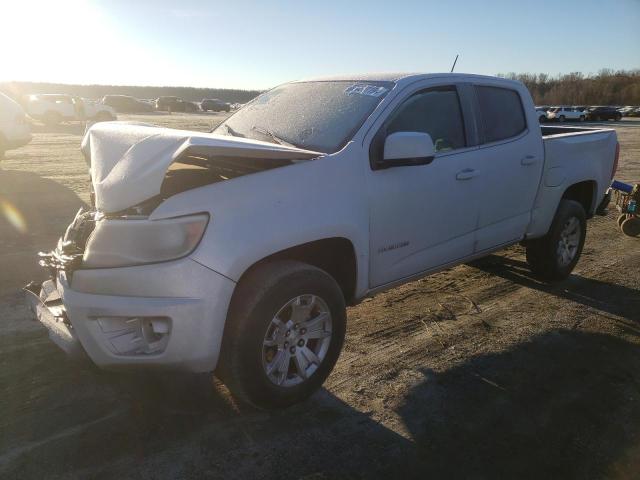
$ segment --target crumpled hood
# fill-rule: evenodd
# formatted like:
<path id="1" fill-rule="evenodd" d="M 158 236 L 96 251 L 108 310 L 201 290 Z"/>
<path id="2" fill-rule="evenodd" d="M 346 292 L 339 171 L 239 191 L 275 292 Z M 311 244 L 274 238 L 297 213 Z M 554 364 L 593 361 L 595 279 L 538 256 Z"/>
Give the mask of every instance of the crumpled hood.
<path id="1" fill-rule="evenodd" d="M 187 151 L 208 156 L 222 156 L 226 158 L 301 160 L 306 160 L 323 155 L 322 153 L 244 138 L 159 127 L 147 124 L 122 122 L 103 122 L 94 125 L 87 131 L 82 141 L 81 149 L 89 165 L 94 189 L 96 208 L 107 213 L 117 212 L 136 205 L 159 194 L 167 169 L 179 157 Z"/>

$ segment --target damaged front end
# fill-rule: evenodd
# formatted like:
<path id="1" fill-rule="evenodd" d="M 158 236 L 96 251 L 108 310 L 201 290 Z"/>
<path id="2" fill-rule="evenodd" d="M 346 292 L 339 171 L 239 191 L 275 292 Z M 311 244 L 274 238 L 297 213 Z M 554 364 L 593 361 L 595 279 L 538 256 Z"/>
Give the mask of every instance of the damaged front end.
<path id="1" fill-rule="evenodd" d="M 67 316 L 63 300 L 57 288 L 58 276 L 62 274 L 70 279 L 73 273 L 81 264 L 84 251 L 89 236 L 95 227 L 95 222 L 101 216 L 95 211 L 85 211 L 82 207 L 77 213 L 73 221 L 66 230 L 64 236 L 60 238 L 55 249 L 47 253 L 39 252 L 39 264 L 47 270 L 50 278 L 43 282 L 31 282 L 23 288 L 27 303 L 34 317 L 33 319 L 39 321 L 48 329 L 50 339 L 68 354 L 73 357 L 84 357 L 84 351 Z"/>

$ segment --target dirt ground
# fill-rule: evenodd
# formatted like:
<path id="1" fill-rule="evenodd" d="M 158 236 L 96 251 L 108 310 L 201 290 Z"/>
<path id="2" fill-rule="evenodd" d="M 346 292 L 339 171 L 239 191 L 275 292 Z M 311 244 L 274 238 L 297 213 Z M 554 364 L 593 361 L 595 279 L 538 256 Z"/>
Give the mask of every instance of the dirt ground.
<path id="1" fill-rule="evenodd" d="M 615 226 L 615 212 L 591 220 L 583 256 L 570 279 L 555 285 L 542 284 L 528 273 L 520 247 L 407 284 L 350 308 L 345 350 L 323 389 L 304 404 L 273 413 L 256 412 L 236 404 L 222 385 L 208 379 L 112 375 L 70 361 L 48 339 L 44 328 L 30 321 L 19 290 L 28 280 L 42 277 L 34 257 L 38 250 L 50 249 L 88 195 L 86 167 L 78 150 L 82 132 L 81 125 L 64 125 L 52 130 L 38 127 L 31 145 L 8 153 L 0 168 L 0 233 L 0 478 L 146 478 L 150 479 L 201 478 L 509 478 L 640 478 L 640 240 L 624 237 Z M 627 120 L 614 124 L 622 145 L 619 180 L 640 181 L 640 121 Z M 165 115 L 128 117 L 174 127 L 205 130 L 220 121 L 220 115 Z M 5 216 L 17 210 L 25 221 L 10 224 Z"/>

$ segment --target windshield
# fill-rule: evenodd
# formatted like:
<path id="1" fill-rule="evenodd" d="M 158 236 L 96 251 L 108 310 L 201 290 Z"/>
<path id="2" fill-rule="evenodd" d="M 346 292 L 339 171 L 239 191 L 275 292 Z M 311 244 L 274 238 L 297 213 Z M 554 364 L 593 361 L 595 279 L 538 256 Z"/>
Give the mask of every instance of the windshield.
<path id="1" fill-rule="evenodd" d="M 342 148 L 351 138 L 392 87 L 392 82 L 317 81 L 285 84 L 262 94 L 232 116 L 215 129 L 214 133 L 243 137 L 283 144 L 290 144 L 297 147 L 327 153 L 334 153 Z"/>

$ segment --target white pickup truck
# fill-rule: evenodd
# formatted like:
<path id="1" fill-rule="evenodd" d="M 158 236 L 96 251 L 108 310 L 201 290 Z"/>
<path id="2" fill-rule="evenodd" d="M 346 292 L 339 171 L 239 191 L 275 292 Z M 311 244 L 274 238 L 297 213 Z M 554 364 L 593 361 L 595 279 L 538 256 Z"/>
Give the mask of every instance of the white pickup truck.
<path id="1" fill-rule="evenodd" d="M 87 132 L 82 145 L 95 191 L 95 204 L 89 212 L 80 211 L 55 250 L 40 257 L 53 279 L 26 287 L 36 315 L 49 328 L 52 339 L 69 352 L 86 353 L 95 364 L 106 369 L 165 368 L 196 372 L 216 372 L 238 397 L 262 408 L 281 407 L 300 401 L 320 387 L 337 361 L 345 336 L 347 305 L 394 286 L 523 241 L 531 269 L 544 279 L 560 280 L 568 276 L 578 260 L 585 240 L 586 221 L 601 206 L 616 167 L 618 148 L 615 130 L 541 126 L 527 88 L 517 81 L 463 74 L 361 76 L 292 82 L 268 91 L 237 111 L 210 134 L 115 122 L 95 125 Z"/>
<path id="2" fill-rule="evenodd" d="M 26 109 L 29 116 L 48 125 L 56 125 L 62 122 L 69 121 L 109 121 L 117 119 L 115 110 L 111 107 L 98 102 L 91 101 L 75 96 L 64 94 L 36 94 L 27 96 Z"/>

